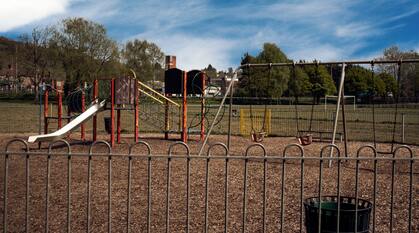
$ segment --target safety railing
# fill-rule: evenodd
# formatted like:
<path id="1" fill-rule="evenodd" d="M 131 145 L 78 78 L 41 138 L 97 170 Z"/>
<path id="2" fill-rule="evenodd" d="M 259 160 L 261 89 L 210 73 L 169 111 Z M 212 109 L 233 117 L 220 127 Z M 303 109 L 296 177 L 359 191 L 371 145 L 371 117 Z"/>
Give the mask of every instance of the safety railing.
<path id="1" fill-rule="evenodd" d="M 0 229 L 4 232 L 112 232 L 306 232 L 305 225 L 308 220 L 305 204 L 316 199 L 319 206 L 332 195 L 337 202 L 338 209 L 349 200 L 366 200 L 372 204 L 369 232 L 417 232 L 419 224 L 418 181 L 418 157 L 410 147 L 404 146 L 397 147 L 391 155 L 386 156 L 378 155 L 372 146 L 361 146 L 354 157 L 341 157 L 339 148 L 333 145 L 324 146 L 318 156 L 307 156 L 301 146 L 292 144 L 278 151 L 268 151 L 263 144 L 251 144 L 243 155 L 231 155 L 223 143 L 215 143 L 208 147 L 206 155 L 201 156 L 193 155 L 187 143 L 177 142 L 170 145 L 167 154 L 154 154 L 150 145 L 143 141 L 125 148 L 125 152 L 113 151 L 106 141 L 96 141 L 86 151 L 63 140 L 51 143 L 47 150 L 31 151 L 27 141 L 16 139 L 9 142 L 0 154 L 1 160 L 0 164 L 1 211 L 2 222 Z M 332 224 L 323 220 L 319 213 L 315 232 L 320 232 L 323 224 Z M 338 211 L 335 225 L 338 233 L 342 227 Z M 356 211 L 364 205 L 355 205 L 355 226 L 359 218 Z M 334 157 L 328 157 L 331 147 L 335 152 Z M 333 161 L 333 167 L 327 167 L 328 161 Z"/>
<path id="2" fill-rule="evenodd" d="M 164 104 L 164 102 L 167 102 L 168 105 L 169 103 L 177 107 L 180 107 L 180 105 L 174 101 L 162 94 L 155 90 L 151 87 L 145 84 L 138 79 L 134 70 L 130 69 L 131 73 L 132 73 L 135 80 L 137 80 L 138 86 L 138 90 L 150 98 L 161 104 Z"/>
<path id="3" fill-rule="evenodd" d="M 139 86 L 139 91 L 144 94 L 145 94 L 150 97 L 162 104 L 163 104 L 164 101 L 166 101 L 171 104 L 177 107 L 180 107 L 180 105 L 174 101 L 160 93 L 156 91 L 152 88 L 145 84 L 140 81 L 137 80 L 138 83 L 140 87 Z M 160 98 L 162 99 L 159 99 Z"/>
<path id="4" fill-rule="evenodd" d="M 144 107 L 140 108 L 140 118 L 148 122 L 148 125 L 152 125 L 159 130 L 166 132 L 172 131 L 173 132 L 180 132 L 180 121 L 181 105 L 157 91 L 151 87 L 142 82 L 138 79 L 134 70 L 130 69 L 131 72 L 134 78 L 138 83 L 137 87 L 139 92 L 149 99 L 153 101 L 153 105 L 152 108 L 157 108 L 158 110 L 153 109 L 153 112 L 148 112 Z M 178 122 L 174 123 L 175 118 L 179 118 Z M 149 131 L 148 129 L 144 131 Z"/>

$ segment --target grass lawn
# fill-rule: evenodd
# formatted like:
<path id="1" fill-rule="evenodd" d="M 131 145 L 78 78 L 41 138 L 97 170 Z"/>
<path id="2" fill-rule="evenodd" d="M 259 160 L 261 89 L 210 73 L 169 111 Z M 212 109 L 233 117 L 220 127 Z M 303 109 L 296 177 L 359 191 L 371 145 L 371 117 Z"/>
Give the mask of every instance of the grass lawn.
<path id="1" fill-rule="evenodd" d="M 0 107 L 0 133 L 37 133 L 39 129 L 39 106 L 31 103 L 23 103 L 1 102 Z M 270 127 L 269 131 L 271 136 L 295 136 L 298 122 L 299 130 L 310 130 L 311 106 L 307 105 L 297 106 L 298 112 L 298 121 L 297 123 L 295 105 L 270 105 L 266 107 L 271 111 Z M 347 125 L 348 139 L 359 141 L 373 141 L 373 114 L 371 106 L 357 106 L 356 109 L 348 105 L 345 110 Z M 405 143 L 416 145 L 419 141 L 419 108 L 409 107 L 404 106 L 398 110 L 395 140 L 401 142 L 402 138 L 402 115 L 404 115 L 404 126 Z M 161 132 L 164 128 L 164 107 L 149 103 L 140 104 L 140 132 Z M 393 136 L 394 108 L 379 106 L 375 111 L 376 127 L 376 137 L 378 141 L 385 142 L 391 141 Z M 316 131 L 332 131 L 335 107 L 331 105 L 325 110 L 323 105 L 317 105 L 314 109 L 311 130 Z M 244 135 L 240 130 L 240 110 L 249 111 L 250 105 L 233 105 L 234 113 L 232 117 L 232 134 L 237 135 Z M 128 133 L 133 131 L 134 118 L 133 111 L 121 111 L 121 125 L 124 133 Z M 263 105 L 252 105 L 254 130 L 261 131 L 264 109 Z M 188 106 L 188 126 L 198 125 L 200 120 L 200 106 L 194 103 Z M 226 134 L 228 130 L 228 110 L 226 106 L 221 113 L 222 118 L 214 129 L 214 134 Z M 179 109 L 172 109 L 170 115 L 170 130 L 179 130 Z M 98 126 L 100 134 L 105 132 L 103 117 L 110 115 L 109 111 L 104 111 L 98 114 Z M 213 103 L 208 109 L 206 127 L 208 128 L 209 124 L 213 119 L 218 107 Z M 49 113 L 56 117 L 57 105 L 49 105 Z M 87 132 L 92 131 L 92 119 L 85 123 Z M 51 121 L 49 128 L 51 132 L 57 128 L 57 122 Z M 338 132 L 343 131 L 341 118 L 342 114 L 340 113 Z M 191 132 L 199 131 L 200 126 L 190 127 Z M 250 126 L 250 119 L 245 119 Z M 66 111 L 64 106 L 64 115 Z"/>

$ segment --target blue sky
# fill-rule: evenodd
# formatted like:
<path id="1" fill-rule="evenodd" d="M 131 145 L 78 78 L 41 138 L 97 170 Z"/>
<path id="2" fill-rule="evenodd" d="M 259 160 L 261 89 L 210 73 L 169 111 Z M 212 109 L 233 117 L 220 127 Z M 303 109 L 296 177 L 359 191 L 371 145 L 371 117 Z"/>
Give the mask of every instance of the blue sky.
<path id="1" fill-rule="evenodd" d="M 257 54 L 264 42 L 274 42 L 292 59 L 318 60 L 370 59 L 381 55 L 384 48 L 395 45 L 404 50 L 419 50 L 419 0 L 364 0 L 296 0 L 292 1 L 246 0 L 237 1 L 209 0 L 39 0 L 0 0 L 0 35 L 14 37 L 25 32 L 30 32 L 33 27 L 51 25 L 66 17 L 83 17 L 103 24 L 107 27 L 109 35 L 121 44 L 134 38 L 151 40 L 161 47 L 164 53 L 177 56 L 178 68 L 187 69 L 202 68 L 210 64 L 219 69 L 238 66 L 242 55 L 246 52 Z"/>

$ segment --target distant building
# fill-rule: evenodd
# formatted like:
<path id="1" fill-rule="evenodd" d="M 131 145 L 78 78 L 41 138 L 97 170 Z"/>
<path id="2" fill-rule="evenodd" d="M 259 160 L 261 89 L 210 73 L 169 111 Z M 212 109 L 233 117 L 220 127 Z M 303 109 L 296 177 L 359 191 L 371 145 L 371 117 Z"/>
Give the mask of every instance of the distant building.
<path id="1" fill-rule="evenodd" d="M 213 87 L 213 91 L 212 89 L 211 92 L 214 92 L 216 87 L 219 91 L 219 95 L 225 95 L 227 87 L 229 86 L 233 78 L 234 74 L 232 71 L 228 72 L 221 71 L 217 73 L 217 77 L 213 78 L 210 79 L 208 83 L 209 86 Z M 232 81 L 237 82 L 238 80 L 237 78 Z"/>
<path id="2" fill-rule="evenodd" d="M 205 95 L 208 96 L 221 96 L 222 94 L 222 92 L 221 87 L 213 86 L 208 86 L 205 90 Z"/>

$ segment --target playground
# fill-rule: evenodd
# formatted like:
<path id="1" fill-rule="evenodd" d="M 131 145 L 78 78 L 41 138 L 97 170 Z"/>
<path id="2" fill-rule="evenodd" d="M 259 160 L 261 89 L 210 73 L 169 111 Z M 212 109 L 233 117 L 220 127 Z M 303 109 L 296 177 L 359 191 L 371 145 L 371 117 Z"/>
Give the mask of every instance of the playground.
<path id="1" fill-rule="evenodd" d="M 137 79 L 134 72 L 118 79 L 96 80 L 64 95 L 63 86 L 59 81 L 46 84 L 38 105 L 14 104 L 17 111 L 2 119 L 0 125 L 9 128 L 0 135 L 0 148 L 6 148 L 0 154 L 4 158 L 0 164 L 1 194 L 2 231 L 30 231 L 105 232 L 209 232 L 313 232 L 325 225 L 331 229 L 351 229 L 355 232 L 417 232 L 419 224 L 417 193 L 419 186 L 417 179 L 419 145 L 419 112 L 416 105 L 399 103 L 398 98 L 389 104 L 345 104 L 344 82 L 346 62 L 335 62 L 340 69 L 340 84 L 336 101 L 325 105 L 314 104 L 314 97 L 304 104 L 302 97 L 293 96 L 283 99 L 265 101 L 262 97 L 255 97 L 251 100 L 233 96 L 234 81 L 231 81 L 221 97 L 206 96 L 206 75 L 200 71 L 185 72 L 173 67 L 166 67 L 166 92 L 160 93 Z M 319 66 L 315 63 L 249 64 L 241 66 L 232 79 L 237 78 L 240 69 L 242 76 L 252 77 L 246 68 L 263 66 L 268 79 L 273 67 Z M 337 202 L 338 209 L 348 204 L 348 212 L 355 212 L 354 221 L 345 219 L 339 212 L 327 220 L 331 210 L 319 208 L 329 214 L 322 216 L 318 207 L 327 202 Z M 315 208 L 319 220 L 308 219 Z M 357 64 L 375 64 L 371 61 L 352 61 Z M 400 72 L 401 61 L 385 61 L 397 65 Z M 6 102 L 1 108 L 10 108 Z M 337 222 L 331 225 L 331 218 Z"/>

